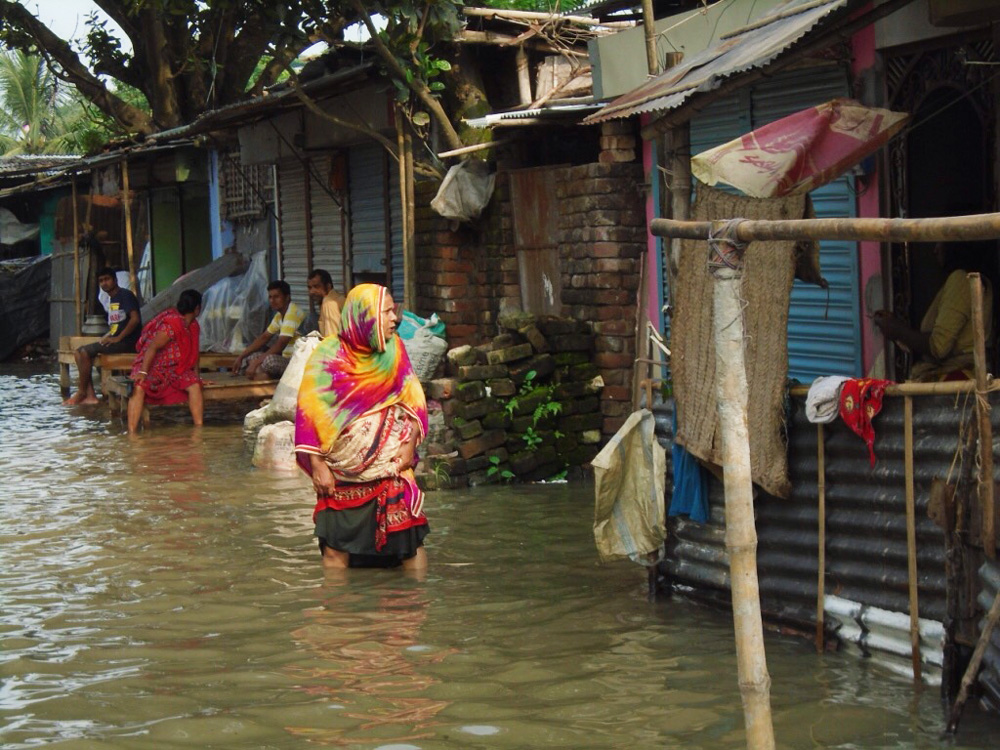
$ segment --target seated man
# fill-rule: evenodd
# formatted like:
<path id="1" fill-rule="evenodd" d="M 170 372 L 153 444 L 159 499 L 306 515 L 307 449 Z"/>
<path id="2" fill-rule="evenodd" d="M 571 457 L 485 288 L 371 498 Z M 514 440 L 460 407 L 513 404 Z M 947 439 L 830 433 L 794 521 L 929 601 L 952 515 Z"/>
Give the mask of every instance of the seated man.
<path id="1" fill-rule="evenodd" d="M 345 296 L 334 289 L 331 275 L 324 269 L 314 269 L 309 276 L 307 282 L 307 288 L 309 296 L 316 304 L 320 305 L 320 311 L 317 328 L 323 338 L 339 333 L 341 313 Z M 308 330 L 314 330 L 310 326 Z"/>
<path id="2" fill-rule="evenodd" d="M 268 283 L 268 297 L 270 308 L 276 312 L 267 329 L 239 354 L 233 365 L 233 373 L 240 373 L 245 366 L 245 373 L 248 378 L 260 380 L 280 378 L 286 368 L 291 355 L 291 345 L 299 335 L 299 328 L 304 319 L 304 312 L 291 299 L 290 288 L 286 281 L 281 280 Z"/>
<path id="3" fill-rule="evenodd" d="M 110 331 L 97 342 L 78 348 L 74 354 L 79 376 L 78 391 L 63 402 L 70 405 L 77 404 L 94 404 L 98 403 L 92 380 L 92 366 L 95 358 L 100 354 L 125 353 L 134 353 L 141 330 L 140 306 L 136 297 L 132 292 L 119 286 L 114 269 L 107 267 L 98 271 L 97 280 L 100 288 L 109 298 L 107 306 L 107 318 Z"/>

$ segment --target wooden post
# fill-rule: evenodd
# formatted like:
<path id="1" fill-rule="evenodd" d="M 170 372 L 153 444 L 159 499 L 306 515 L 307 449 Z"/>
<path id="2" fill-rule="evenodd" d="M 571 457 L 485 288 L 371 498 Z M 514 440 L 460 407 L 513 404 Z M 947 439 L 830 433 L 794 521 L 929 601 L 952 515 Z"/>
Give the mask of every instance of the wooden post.
<path id="1" fill-rule="evenodd" d="M 406 128 L 402 111 L 399 107 L 396 118 L 397 126 L 398 167 L 402 208 L 402 236 L 404 291 L 403 305 L 413 311 L 416 307 L 417 282 L 416 275 L 415 240 L 414 236 L 415 224 L 415 204 L 412 162 L 412 138 Z"/>
<path id="2" fill-rule="evenodd" d="M 74 296 L 75 330 L 77 336 L 82 335 L 82 306 L 80 282 L 80 268 L 79 247 L 80 239 L 78 209 L 78 197 L 75 174 L 71 182 L 72 192 L 73 242 L 73 259 L 74 269 L 73 273 L 74 283 Z"/>
<path id="3" fill-rule="evenodd" d="M 129 173 L 127 160 L 122 160 L 122 189 L 125 218 L 125 235 L 130 282 L 132 291 L 137 297 L 139 296 L 134 255 L 132 236 L 131 209 L 131 197 L 129 187 Z"/>
<path id="4" fill-rule="evenodd" d="M 984 653 L 991 640 L 992 632 L 1000 618 L 1000 590 L 998 590 L 987 616 L 986 621 L 972 657 L 963 678 L 959 694 L 951 711 L 947 728 L 948 733 L 955 733 L 972 683 L 976 679 Z"/>
<path id="5" fill-rule="evenodd" d="M 532 103 L 532 96 L 530 80 L 530 74 L 527 54 L 522 43 L 516 47 L 515 56 L 516 70 L 518 86 L 519 100 L 521 105 L 528 105 Z"/>
<path id="6" fill-rule="evenodd" d="M 993 469 L 993 442 L 991 418 L 991 406 L 986 395 L 988 380 L 985 350 L 985 333 L 983 307 L 983 294 L 980 274 L 971 272 L 968 276 L 970 285 L 972 318 L 974 334 L 974 357 L 979 435 L 980 474 L 978 488 L 982 517 L 982 539 L 985 555 L 992 560 L 996 560 L 996 538 Z"/>
<path id="7" fill-rule="evenodd" d="M 916 546 L 914 474 L 913 457 L 913 435 L 912 396 L 904 396 L 904 465 L 908 576 L 910 623 L 911 657 L 914 681 L 921 682 L 921 662 L 918 601 Z"/>
<path id="8" fill-rule="evenodd" d="M 755 528 L 747 417 L 748 394 L 744 358 L 744 333 L 741 297 L 742 267 L 716 269 L 713 296 L 717 407 L 720 426 L 725 495 L 726 530 L 725 537 L 729 560 L 739 684 L 743 704 L 748 748 L 752 750 L 772 750 L 775 746 L 770 704 L 770 680 L 766 663 L 756 561 L 757 537 Z"/>
<path id="9" fill-rule="evenodd" d="M 825 646 L 825 492 L 825 438 L 824 425 L 820 422 L 817 426 L 817 449 L 818 469 L 817 473 L 818 507 L 818 561 L 817 604 L 815 643 L 818 654 L 823 653 Z"/>

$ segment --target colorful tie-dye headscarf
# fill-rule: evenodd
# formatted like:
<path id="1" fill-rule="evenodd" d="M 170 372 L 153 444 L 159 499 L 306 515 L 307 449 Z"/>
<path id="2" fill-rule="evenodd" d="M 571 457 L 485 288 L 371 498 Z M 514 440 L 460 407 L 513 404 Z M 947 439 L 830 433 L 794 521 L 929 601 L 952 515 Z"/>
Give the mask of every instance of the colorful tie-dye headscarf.
<path id="1" fill-rule="evenodd" d="M 413 370 L 404 346 L 396 335 L 387 336 L 381 325 L 381 312 L 388 290 L 376 284 L 363 284 L 352 288 L 346 298 L 341 317 L 341 333 L 323 340 L 308 360 L 298 394 L 295 433 L 295 449 L 299 465 L 311 474 L 309 454 L 328 455 L 340 433 L 357 418 L 399 403 L 419 424 L 421 440 L 427 433 L 427 406 L 422 388 Z"/>

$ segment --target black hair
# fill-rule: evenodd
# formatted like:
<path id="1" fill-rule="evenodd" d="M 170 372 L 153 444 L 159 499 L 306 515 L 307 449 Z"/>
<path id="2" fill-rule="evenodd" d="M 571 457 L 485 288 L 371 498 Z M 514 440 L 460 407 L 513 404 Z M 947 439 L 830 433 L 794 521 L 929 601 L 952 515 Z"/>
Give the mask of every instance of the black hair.
<path id="1" fill-rule="evenodd" d="M 284 296 L 290 296 L 291 292 L 289 284 L 283 280 L 277 280 L 269 283 L 266 290 L 270 291 L 276 289 L 281 291 Z"/>
<path id="2" fill-rule="evenodd" d="M 109 266 L 105 266 L 100 269 L 97 273 L 96 278 L 100 278 L 105 276 L 109 276 L 117 282 L 117 273 L 116 269 Z"/>
<path id="3" fill-rule="evenodd" d="M 202 304 L 202 296 L 197 290 L 191 289 L 186 289 L 180 293 L 176 307 L 177 311 L 182 315 L 192 313 Z"/>
<path id="4" fill-rule="evenodd" d="M 323 285 L 333 287 L 333 281 L 329 272 L 323 269 L 319 269 L 315 269 L 309 274 L 308 279 L 318 277 Z"/>

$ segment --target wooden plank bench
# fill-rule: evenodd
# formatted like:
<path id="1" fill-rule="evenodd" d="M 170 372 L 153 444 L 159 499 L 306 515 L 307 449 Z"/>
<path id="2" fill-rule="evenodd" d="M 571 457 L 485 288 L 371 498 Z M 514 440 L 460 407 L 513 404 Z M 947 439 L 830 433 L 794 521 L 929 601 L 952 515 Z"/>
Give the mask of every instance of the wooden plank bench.
<path id="1" fill-rule="evenodd" d="M 99 341 L 101 337 L 85 336 L 62 336 L 60 340 L 58 359 L 60 371 L 60 389 L 64 398 L 68 397 L 72 389 L 70 374 L 70 366 L 75 364 L 75 350 L 81 346 Z M 102 396 L 107 394 L 107 382 L 116 373 L 130 373 L 136 355 L 132 353 L 121 354 L 102 354 L 97 357 L 95 365 L 100 371 L 98 379 Z M 203 352 L 199 358 L 199 369 L 203 372 L 231 368 L 236 358 L 235 354 L 225 353 Z"/>
<path id="2" fill-rule="evenodd" d="M 273 395 L 279 380 L 252 380 L 242 376 L 235 376 L 230 373 L 210 373 L 202 389 L 205 403 L 269 398 Z M 133 387 L 132 381 L 127 376 L 116 375 L 108 377 L 105 394 L 108 400 L 112 416 L 124 416 L 127 409 L 127 402 Z M 150 408 L 164 408 L 163 406 L 146 404 L 143 414 L 143 424 L 148 427 L 150 422 Z M 188 409 L 185 402 L 180 404 L 172 405 Z"/>

